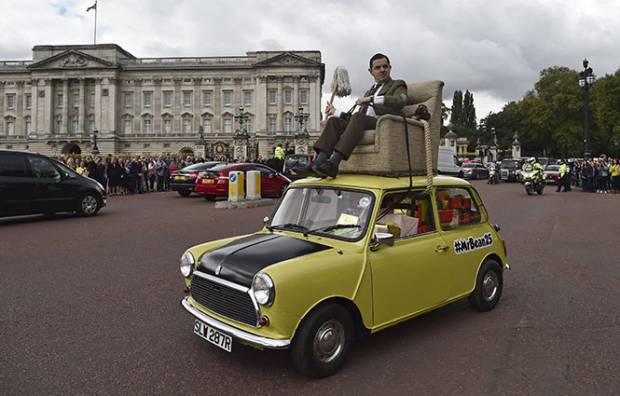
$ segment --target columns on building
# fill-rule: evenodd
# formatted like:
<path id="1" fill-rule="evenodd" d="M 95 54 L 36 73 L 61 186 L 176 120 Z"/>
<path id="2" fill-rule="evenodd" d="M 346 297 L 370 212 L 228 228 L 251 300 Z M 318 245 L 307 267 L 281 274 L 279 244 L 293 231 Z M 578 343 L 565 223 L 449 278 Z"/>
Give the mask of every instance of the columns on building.
<path id="1" fill-rule="evenodd" d="M 102 104 L 102 94 L 103 86 L 102 88 L 103 78 L 97 77 L 95 80 L 95 103 L 94 110 L 95 120 L 95 124 L 94 128 L 97 130 L 101 130 L 102 124 L 102 116 L 101 112 Z"/>
<path id="2" fill-rule="evenodd" d="M 39 100 L 39 79 L 32 79 L 31 82 L 31 113 L 31 133 L 30 137 L 36 137 L 38 129 L 37 127 L 38 125 Z"/>
<path id="3" fill-rule="evenodd" d="M 161 116 L 163 112 L 163 97 L 161 83 L 162 85 L 162 77 L 154 77 L 153 80 L 154 89 L 153 96 L 153 101 L 152 105 L 153 111 L 153 120 L 152 122 L 153 132 L 157 134 L 163 133 L 162 117 Z"/>
<path id="4" fill-rule="evenodd" d="M 268 121 L 268 117 L 267 108 L 269 99 L 267 95 L 267 78 L 264 76 L 258 76 L 255 81 L 255 90 L 254 107 L 256 111 L 255 132 L 261 132 L 268 133 L 269 128 Z M 264 130 L 259 128 L 264 127 Z"/>
<path id="5" fill-rule="evenodd" d="M 79 90 L 79 98 L 80 98 L 78 114 L 78 121 L 79 129 L 78 134 L 82 136 L 88 135 L 87 127 L 88 123 L 86 117 L 87 98 L 85 86 L 85 78 L 80 78 L 78 82 Z"/>
<path id="6" fill-rule="evenodd" d="M 44 111 L 43 122 L 40 129 L 44 134 L 53 135 L 57 133 L 54 129 L 54 99 L 53 97 L 55 93 L 53 81 L 52 79 L 45 79 L 44 82 L 45 86 L 44 91 L 44 98 L 43 103 Z"/>
<path id="7" fill-rule="evenodd" d="M 193 117 L 192 120 L 192 136 L 198 136 L 199 127 L 202 125 L 201 118 L 201 104 L 202 82 L 202 78 L 193 78 L 193 83 L 192 108 Z"/>
<path id="8" fill-rule="evenodd" d="M 132 131 L 134 135 L 141 134 L 142 128 L 142 116 L 141 118 L 142 110 L 141 112 L 142 104 L 142 95 L 141 91 L 142 81 L 141 79 L 135 79 L 133 89 L 133 115 L 134 113 L 133 126 Z"/>
<path id="9" fill-rule="evenodd" d="M 179 77 L 175 77 L 173 80 L 174 84 L 173 101 L 172 112 L 174 116 L 172 120 L 172 133 L 178 133 L 182 131 L 183 96 L 182 87 L 183 78 Z"/>
<path id="10" fill-rule="evenodd" d="M 283 77 L 278 75 L 277 80 L 277 95 L 276 99 L 277 103 L 277 120 L 276 127 L 277 131 L 284 131 L 283 103 Z"/>
<path id="11" fill-rule="evenodd" d="M 117 103 L 119 102 L 118 95 L 117 84 L 118 80 L 113 77 L 107 79 L 106 87 L 108 90 L 108 95 L 107 99 L 104 104 L 104 107 L 106 111 L 106 121 L 103 132 L 104 135 L 113 136 L 118 128 L 117 121 L 117 110 L 118 108 Z"/>
<path id="12" fill-rule="evenodd" d="M 69 109 L 69 80 L 65 78 L 61 80 L 62 82 L 62 92 L 63 96 L 62 103 L 62 109 L 61 113 L 62 125 L 61 131 L 58 131 L 62 134 L 68 134 L 69 130 L 69 119 L 68 115 Z"/>
<path id="13" fill-rule="evenodd" d="M 222 115 L 222 89 L 221 91 L 222 78 L 218 77 L 213 79 L 214 84 L 213 87 L 213 114 L 214 112 L 212 127 L 213 131 L 221 133 L 223 132 Z"/>

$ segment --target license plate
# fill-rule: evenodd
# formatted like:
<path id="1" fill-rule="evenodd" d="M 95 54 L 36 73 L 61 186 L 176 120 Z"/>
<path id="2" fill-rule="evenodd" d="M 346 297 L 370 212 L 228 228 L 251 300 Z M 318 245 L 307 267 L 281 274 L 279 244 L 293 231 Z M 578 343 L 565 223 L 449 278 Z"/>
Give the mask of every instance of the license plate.
<path id="1" fill-rule="evenodd" d="M 175 176 L 175 178 L 173 179 L 178 180 L 185 180 L 185 176 Z"/>
<path id="2" fill-rule="evenodd" d="M 231 352 L 232 348 L 232 337 L 217 330 L 200 321 L 196 320 L 194 327 L 194 333 L 211 343 L 228 352 Z"/>
<path id="3" fill-rule="evenodd" d="M 214 182 L 214 180 L 212 179 L 202 179 L 202 183 L 205 184 L 213 184 Z"/>

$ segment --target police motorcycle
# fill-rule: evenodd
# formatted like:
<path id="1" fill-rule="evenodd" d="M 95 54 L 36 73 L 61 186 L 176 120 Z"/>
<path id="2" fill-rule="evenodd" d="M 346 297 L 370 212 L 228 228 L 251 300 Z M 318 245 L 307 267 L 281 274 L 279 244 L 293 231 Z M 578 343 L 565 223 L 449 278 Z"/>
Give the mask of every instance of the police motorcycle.
<path id="1" fill-rule="evenodd" d="M 541 165 L 537 162 L 535 158 L 531 158 L 522 166 L 521 176 L 522 182 L 524 186 L 525 190 L 528 195 L 533 195 L 536 193 L 542 196 L 545 185 L 543 174 L 543 169 Z"/>
<path id="2" fill-rule="evenodd" d="M 498 169 L 498 166 L 494 163 L 490 163 L 489 168 L 489 176 L 487 182 L 489 184 L 498 184 L 500 181 Z"/>

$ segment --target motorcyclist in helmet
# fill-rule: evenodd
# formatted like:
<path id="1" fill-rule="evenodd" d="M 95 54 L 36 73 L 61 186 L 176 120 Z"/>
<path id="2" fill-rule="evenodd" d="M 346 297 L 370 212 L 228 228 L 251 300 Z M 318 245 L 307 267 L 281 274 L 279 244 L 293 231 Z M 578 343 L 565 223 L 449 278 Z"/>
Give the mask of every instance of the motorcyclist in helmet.
<path id="1" fill-rule="evenodd" d="M 531 165 L 535 171 L 535 178 L 538 180 L 542 180 L 544 175 L 543 170 L 544 172 L 544 167 L 539 163 L 537 158 L 535 157 L 530 157 L 527 161 L 527 163 Z"/>

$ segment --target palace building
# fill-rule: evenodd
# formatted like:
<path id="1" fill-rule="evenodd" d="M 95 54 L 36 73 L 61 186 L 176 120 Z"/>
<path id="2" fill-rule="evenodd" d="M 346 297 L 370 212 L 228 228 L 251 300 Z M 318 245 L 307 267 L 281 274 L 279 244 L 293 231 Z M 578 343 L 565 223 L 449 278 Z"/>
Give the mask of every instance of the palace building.
<path id="1" fill-rule="evenodd" d="M 87 154 L 155 155 L 173 153 L 240 160 L 271 157 L 277 144 L 300 153 L 308 153 L 319 134 L 321 113 L 320 104 L 324 73 L 320 51 L 264 51 L 248 52 L 246 56 L 212 57 L 137 58 L 116 44 L 91 45 L 38 45 L 33 48 L 33 59 L 28 61 L 0 61 L 0 148 L 30 150 L 49 155 L 60 155 L 64 153 Z"/>

